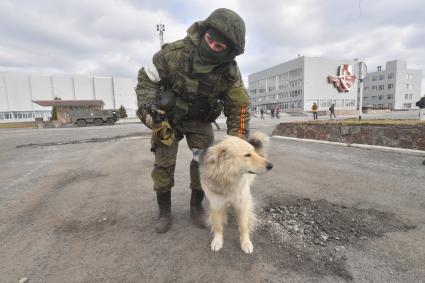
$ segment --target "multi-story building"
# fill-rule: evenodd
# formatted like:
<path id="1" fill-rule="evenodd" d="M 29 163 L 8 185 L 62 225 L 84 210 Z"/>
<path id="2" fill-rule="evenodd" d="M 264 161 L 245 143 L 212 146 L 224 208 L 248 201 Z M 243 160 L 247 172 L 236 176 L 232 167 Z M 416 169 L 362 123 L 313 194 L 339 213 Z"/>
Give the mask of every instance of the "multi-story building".
<path id="1" fill-rule="evenodd" d="M 122 104 L 125 108 L 129 117 L 136 117 L 137 101 L 134 89 L 136 82 L 132 78 L 109 77 L 92 77 L 80 75 L 52 75 L 52 76 L 11 72 L 0 72 L 0 123 L 27 121 L 34 121 L 34 118 L 41 117 L 45 119 L 50 118 L 52 107 L 44 107 L 32 102 L 35 100 L 51 100 L 57 97 L 63 100 L 102 100 L 106 109 L 114 109 L 119 108 Z"/>
<path id="2" fill-rule="evenodd" d="M 417 108 L 414 103 L 420 99 L 421 95 L 422 70 L 407 69 L 405 61 L 394 60 L 386 62 L 386 67 L 384 71 L 381 66 L 377 66 L 377 71 L 368 73 L 364 80 L 363 106 L 374 108 L 388 108 L 397 110 Z"/>
<path id="3" fill-rule="evenodd" d="M 341 64 L 346 64 L 351 65 L 354 73 L 358 64 L 353 60 L 337 60 L 314 57 L 309 57 L 303 56 L 253 74 L 249 75 L 248 79 L 249 83 L 249 94 L 251 98 L 251 110 L 256 111 L 262 108 L 268 109 L 277 107 L 287 112 L 310 111 L 313 102 L 317 103 L 320 110 L 327 110 L 333 103 L 338 110 L 355 110 L 357 106 L 357 91 L 358 85 L 356 79 L 349 92 L 340 92 L 326 79 L 330 75 L 336 75 Z"/>

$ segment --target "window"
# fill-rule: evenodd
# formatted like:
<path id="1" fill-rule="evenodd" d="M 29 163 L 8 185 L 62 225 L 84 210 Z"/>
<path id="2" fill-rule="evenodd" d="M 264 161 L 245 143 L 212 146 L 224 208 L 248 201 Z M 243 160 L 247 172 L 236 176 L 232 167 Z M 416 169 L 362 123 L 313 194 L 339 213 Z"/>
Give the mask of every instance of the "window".
<path id="1" fill-rule="evenodd" d="M 403 106 L 404 109 L 411 109 L 412 104 L 410 103 L 404 103 Z"/>
<path id="2" fill-rule="evenodd" d="M 369 87 L 364 87 L 364 91 L 368 91 L 369 89 Z"/>
<path id="3" fill-rule="evenodd" d="M 382 109 L 383 108 L 383 104 L 378 104 L 378 108 Z"/>
<path id="4" fill-rule="evenodd" d="M 372 90 L 376 90 L 375 91 L 377 90 L 377 86 L 372 86 Z"/>
<path id="5" fill-rule="evenodd" d="M 409 99 L 411 100 L 413 96 L 413 94 L 409 94 Z"/>
<path id="6" fill-rule="evenodd" d="M 389 73 L 388 75 L 388 79 L 393 79 L 394 77 L 394 73 Z"/>
<path id="7" fill-rule="evenodd" d="M 375 77 L 374 75 L 372 78 L 372 81 L 376 81 L 377 79 L 376 75 Z"/>
<path id="8" fill-rule="evenodd" d="M 413 89 L 413 85 L 411 84 L 406 84 L 406 90 L 412 90 Z"/>
<path id="9" fill-rule="evenodd" d="M 413 74 L 409 73 L 406 73 L 406 79 L 413 79 Z"/>
<path id="10" fill-rule="evenodd" d="M 265 93 L 266 91 L 266 80 L 264 79 L 262 81 L 261 79 L 258 83 L 259 91 L 259 93 Z"/>
<path id="11" fill-rule="evenodd" d="M 393 84 L 388 84 L 387 88 L 390 89 L 394 88 L 393 87 Z"/>
<path id="12" fill-rule="evenodd" d="M 379 95 L 378 98 L 379 100 L 383 100 L 384 99 L 384 95 Z"/>
<path id="13" fill-rule="evenodd" d="M 405 99 L 407 100 L 409 95 L 407 94 L 405 94 Z"/>
<path id="14" fill-rule="evenodd" d="M 377 100 L 377 96 L 372 96 L 372 100 Z"/>
<path id="15" fill-rule="evenodd" d="M 379 80 L 384 80 L 385 79 L 385 75 L 380 75 L 379 78 Z"/>
<path id="16" fill-rule="evenodd" d="M 392 109 L 393 105 L 392 107 L 392 103 L 388 103 L 388 108 L 391 109 Z"/>
<path id="17" fill-rule="evenodd" d="M 274 76 L 267 78 L 268 93 L 269 92 L 276 90 L 276 76 Z"/>
<path id="18" fill-rule="evenodd" d="M 393 97 L 393 95 L 392 94 L 388 94 L 387 97 L 387 99 L 392 99 Z"/>
<path id="19" fill-rule="evenodd" d="M 285 79 L 286 81 L 285 77 L 287 76 L 287 73 L 283 73 L 285 74 L 279 74 L 277 78 L 278 80 L 278 89 L 283 89 L 285 84 Z"/>
<path id="20" fill-rule="evenodd" d="M 379 85 L 379 90 L 384 90 L 385 89 L 385 85 Z"/>

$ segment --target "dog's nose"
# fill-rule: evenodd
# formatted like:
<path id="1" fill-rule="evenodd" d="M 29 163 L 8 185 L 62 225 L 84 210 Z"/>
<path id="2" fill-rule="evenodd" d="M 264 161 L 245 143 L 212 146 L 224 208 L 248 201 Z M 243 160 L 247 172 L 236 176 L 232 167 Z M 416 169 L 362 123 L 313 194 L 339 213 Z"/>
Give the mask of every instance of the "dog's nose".
<path id="1" fill-rule="evenodd" d="M 266 166 L 267 171 L 268 170 L 271 170 L 273 168 L 273 164 L 269 162 Z"/>

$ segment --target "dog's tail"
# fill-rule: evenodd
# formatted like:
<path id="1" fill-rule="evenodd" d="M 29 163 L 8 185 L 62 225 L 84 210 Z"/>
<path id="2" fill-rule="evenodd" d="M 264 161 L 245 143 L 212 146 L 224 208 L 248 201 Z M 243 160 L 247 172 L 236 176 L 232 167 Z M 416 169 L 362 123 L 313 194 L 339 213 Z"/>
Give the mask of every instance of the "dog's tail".
<path id="1" fill-rule="evenodd" d="M 265 134 L 261 132 L 253 132 L 249 137 L 248 142 L 252 145 L 253 145 L 257 153 L 261 156 L 265 158 L 267 158 L 267 149 L 269 145 L 270 141 L 270 137 Z"/>

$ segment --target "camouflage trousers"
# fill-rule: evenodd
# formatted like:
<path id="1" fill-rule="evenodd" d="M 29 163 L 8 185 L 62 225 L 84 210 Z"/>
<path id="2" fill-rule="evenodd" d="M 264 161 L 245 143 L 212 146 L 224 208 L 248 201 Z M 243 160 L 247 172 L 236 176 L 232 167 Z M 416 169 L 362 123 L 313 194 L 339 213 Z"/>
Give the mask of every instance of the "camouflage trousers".
<path id="1" fill-rule="evenodd" d="M 214 138 L 212 124 L 210 123 L 198 121 L 184 121 L 175 126 L 176 136 L 176 140 L 169 146 L 165 145 L 158 141 L 152 138 L 152 146 L 155 156 L 154 168 L 151 175 L 154 183 L 154 190 L 158 192 L 165 192 L 170 190 L 174 185 L 174 175 L 179 141 L 186 137 L 187 144 L 190 149 L 196 148 L 201 149 L 205 148 L 209 144 L 213 142 Z M 202 190 L 199 174 L 199 166 L 198 162 L 192 160 L 190 164 L 190 188 L 193 190 Z"/>

